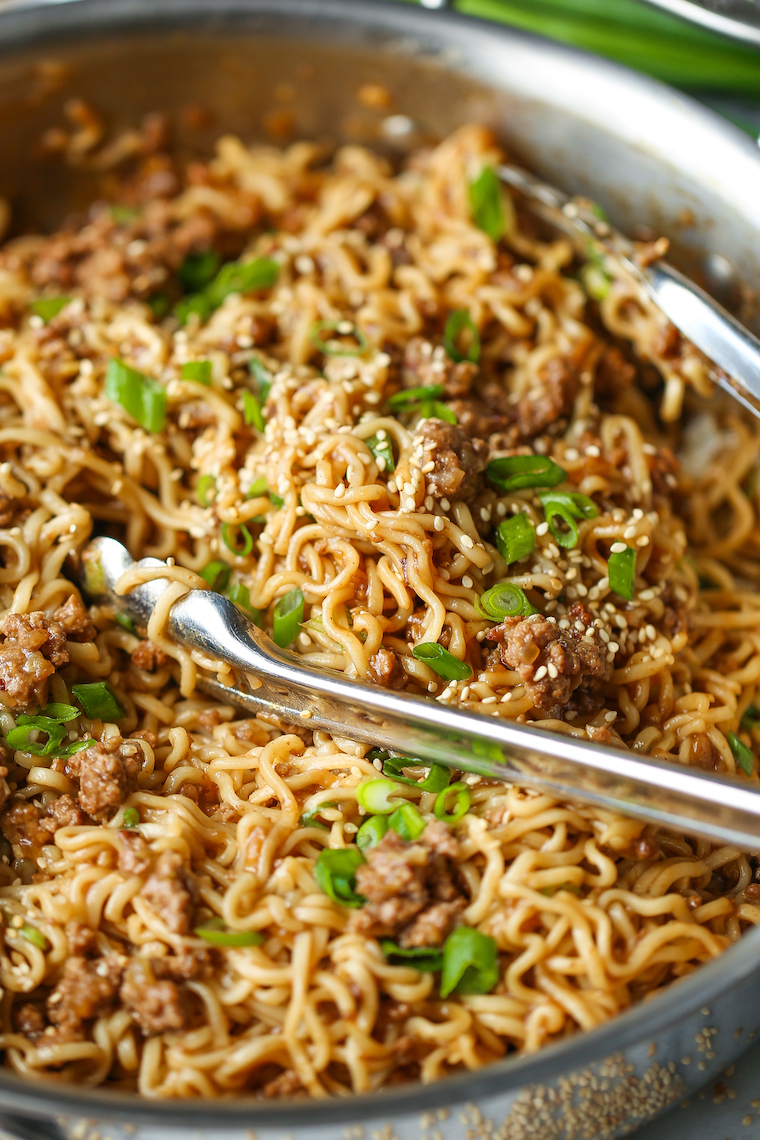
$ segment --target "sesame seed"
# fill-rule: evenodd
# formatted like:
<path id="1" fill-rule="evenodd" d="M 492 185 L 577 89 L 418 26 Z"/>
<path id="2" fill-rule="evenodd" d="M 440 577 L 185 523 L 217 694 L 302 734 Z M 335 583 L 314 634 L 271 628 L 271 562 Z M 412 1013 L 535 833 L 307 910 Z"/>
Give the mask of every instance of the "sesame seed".
<path id="1" fill-rule="evenodd" d="M 599 447 L 595 445 L 590 445 L 592 446 L 587 447 L 585 451 L 586 456 L 590 457 L 595 458 L 599 457 L 601 453 Z"/>
<path id="2" fill-rule="evenodd" d="M 650 544 L 650 538 L 646 535 L 641 535 L 637 540 L 637 546 L 643 548 Z"/>
<path id="3" fill-rule="evenodd" d="M 473 587 L 473 580 L 470 576 L 466 575 L 461 579 L 463 587 L 468 589 Z"/>
<path id="4" fill-rule="evenodd" d="M 541 665 L 535 672 L 534 677 L 534 681 L 538 681 L 542 679 L 546 676 L 548 671 L 547 666 Z"/>
<path id="5" fill-rule="evenodd" d="M 623 537 L 628 540 L 636 537 L 636 526 L 629 526 L 624 530 Z"/>
<path id="6" fill-rule="evenodd" d="M 339 483 L 336 487 L 334 492 L 335 498 L 341 498 L 344 496 L 346 489 L 345 485 L 343 483 Z"/>
<path id="7" fill-rule="evenodd" d="M 549 663 L 547 666 L 547 670 L 550 678 L 556 679 L 558 675 L 558 671 L 557 666 L 553 663 Z"/>
<path id="8" fill-rule="evenodd" d="M 474 541 L 466 534 L 462 536 L 461 542 L 462 546 L 466 549 L 472 549 L 474 546 Z"/>
<path id="9" fill-rule="evenodd" d="M 611 545 L 610 549 L 612 553 L 616 554 L 623 553 L 627 548 L 626 544 L 622 542 L 618 541 Z"/>
<path id="10" fill-rule="evenodd" d="M 445 511 L 449 511 L 451 507 L 450 501 L 446 498 L 442 498 L 440 502 L 441 508 Z"/>
<path id="11" fill-rule="evenodd" d="M 439 532 L 443 530 L 445 525 L 445 521 L 441 515 L 435 517 L 433 525 L 435 530 Z"/>
<path id="12" fill-rule="evenodd" d="M 549 527 L 548 522 L 541 522 L 536 528 L 536 533 L 540 538 L 548 533 Z"/>

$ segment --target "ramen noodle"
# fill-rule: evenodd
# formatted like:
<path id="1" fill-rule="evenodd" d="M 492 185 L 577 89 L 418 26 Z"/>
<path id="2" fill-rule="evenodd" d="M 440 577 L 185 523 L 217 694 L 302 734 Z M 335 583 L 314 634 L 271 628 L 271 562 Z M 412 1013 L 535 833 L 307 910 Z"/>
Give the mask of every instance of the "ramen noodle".
<path id="1" fill-rule="evenodd" d="M 193 587 L 219 589 L 307 664 L 480 713 L 755 781 L 760 635 L 757 426 L 711 396 L 710 366 L 612 264 L 545 231 L 495 180 L 500 153 L 486 129 L 468 126 L 395 169 L 356 145 L 329 154 L 307 142 L 279 150 L 220 138 L 214 159 L 177 174 L 153 125 L 131 141 L 130 169 L 119 179 L 103 159 L 105 198 L 54 236 L 9 239 L 0 256 L 0 724 L 3 740 L 0 984 L 4 1062 L 17 1073 L 60 1083 L 136 1090 L 145 1097 L 344 1095 L 406 1080 L 432 1081 L 593 1028 L 720 955 L 760 914 L 754 861 L 741 853 L 529 790 L 430 767 L 264 715 L 252 718 L 196 689 L 199 675 L 235 682 L 226 666 L 176 646 L 164 631 L 169 605 Z M 167 569 L 129 571 L 120 592 L 157 573 L 172 582 L 145 630 L 80 596 L 71 561 L 96 530 L 167 563 Z"/>

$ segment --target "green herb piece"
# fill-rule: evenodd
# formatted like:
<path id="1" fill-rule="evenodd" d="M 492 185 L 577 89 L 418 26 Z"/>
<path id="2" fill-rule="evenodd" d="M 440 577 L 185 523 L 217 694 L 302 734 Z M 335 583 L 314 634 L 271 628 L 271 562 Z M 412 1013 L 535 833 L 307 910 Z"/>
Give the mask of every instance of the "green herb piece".
<path id="1" fill-rule="evenodd" d="M 493 938 L 474 928 L 461 925 L 450 934 L 444 945 L 440 995 L 444 998 L 452 993 L 489 993 L 499 981 L 497 945 Z"/>
<path id="2" fill-rule="evenodd" d="M 112 618 L 115 622 L 129 633 L 134 635 L 136 632 L 136 625 L 134 619 L 129 615 L 125 613 L 115 613 Z"/>
<path id="3" fill-rule="evenodd" d="M 462 782 L 457 782 L 442 790 L 437 797 L 434 806 L 434 813 L 437 819 L 453 826 L 459 823 L 469 810 L 471 803 L 471 793 L 467 785 Z M 456 801 L 453 812 L 447 815 L 447 807 L 448 797 L 455 793 Z"/>
<path id="4" fill-rule="evenodd" d="M 19 930 L 19 934 L 29 942 L 44 952 L 49 948 L 49 942 L 45 935 L 37 928 L 28 923 L 24 923 Z"/>
<path id="5" fill-rule="evenodd" d="M 379 843 L 387 831 L 389 827 L 388 817 L 383 815 L 376 815 L 368 818 L 361 824 L 356 834 L 356 844 L 362 851 L 375 846 Z"/>
<path id="6" fill-rule="evenodd" d="M 499 523 L 496 530 L 497 548 L 507 564 L 511 564 L 530 554 L 535 548 L 536 539 L 535 528 L 525 511 L 521 512 Z"/>
<path id="7" fill-rule="evenodd" d="M 314 324 L 310 331 L 310 338 L 315 347 L 325 355 L 332 356 L 358 356 L 363 355 L 367 348 L 368 344 L 366 337 L 362 331 L 350 320 L 343 319 L 335 321 L 321 321 Z M 327 340 L 321 335 L 325 332 L 335 332 L 344 337 L 352 336 L 357 343 L 354 345 L 347 344 L 343 341 L 333 338 Z"/>
<path id="8" fill-rule="evenodd" d="M 415 659 L 423 661 L 437 674 L 448 681 L 455 680 L 463 680 L 472 676 L 472 669 L 469 664 L 457 658 L 444 647 L 436 642 L 418 644 L 412 648 L 412 654 Z"/>
<path id="9" fill-rule="evenodd" d="M 72 742 L 65 746 L 56 750 L 54 754 L 54 758 L 66 758 L 93 745 L 95 741 L 90 737 Z"/>
<path id="10" fill-rule="evenodd" d="M 752 750 L 732 731 L 728 733 L 728 741 L 735 760 L 737 764 L 748 776 L 752 774 L 754 766 L 754 756 Z"/>
<path id="11" fill-rule="evenodd" d="M 478 601 L 478 606 L 485 616 L 495 621 L 500 622 L 506 618 L 515 616 L 526 617 L 539 611 L 532 606 L 522 588 L 510 581 L 504 581 L 492 587 L 482 595 Z"/>
<path id="12" fill-rule="evenodd" d="M 215 277 L 221 263 L 221 257 L 214 248 L 188 254 L 179 268 L 178 277 L 185 293 L 194 293 L 199 292 L 206 288 Z"/>
<path id="13" fill-rule="evenodd" d="M 229 582 L 230 576 L 230 566 L 225 562 L 218 560 L 212 560 L 200 572 L 200 576 L 205 580 L 213 591 L 222 593 L 225 590 Z"/>
<path id="14" fill-rule="evenodd" d="M 268 491 L 268 497 L 272 503 L 276 508 L 281 509 L 284 505 L 285 500 L 282 496 L 273 491 Z"/>
<path id="15" fill-rule="evenodd" d="M 110 214 L 113 221 L 120 225 L 126 225 L 131 223 L 140 217 L 140 212 L 137 208 L 121 204 L 113 204 L 110 208 Z"/>
<path id="16" fill-rule="evenodd" d="M 259 931 L 248 930 L 244 931 L 232 931 L 225 927 L 221 919 L 217 918 L 210 920 L 203 926 L 194 929 L 195 935 L 214 945 L 228 948 L 247 947 L 261 945 L 265 940 L 265 936 Z"/>
<path id="17" fill-rule="evenodd" d="M 164 291 L 157 291 L 150 296 L 147 300 L 147 304 L 154 317 L 159 320 L 166 316 L 170 308 L 170 299 L 168 294 Z"/>
<path id="18" fill-rule="evenodd" d="M 235 583 L 229 587 L 228 596 L 233 603 L 246 612 L 254 623 L 260 628 L 262 627 L 262 610 L 252 606 L 250 600 L 250 594 L 248 588 L 241 583 Z"/>
<path id="19" fill-rule="evenodd" d="M 434 763 L 430 765 L 425 761 L 419 759 L 406 757 L 389 757 L 385 756 L 383 766 L 383 774 L 391 779 L 428 792 L 439 792 L 449 784 L 451 771 L 442 765 Z M 429 773 L 421 780 L 417 780 L 407 777 L 402 774 L 404 767 L 429 766 Z"/>
<path id="20" fill-rule="evenodd" d="M 546 488 L 556 486 L 567 479 L 567 472 L 547 456 L 534 455 L 515 456 L 503 457 L 490 461 L 487 466 L 487 477 L 497 488 L 507 493 L 517 490 L 529 488 Z"/>
<path id="21" fill-rule="evenodd" d="M 330 830 L 329 826 L 316 818 L 321 813 L 323 809 L 337 807 L 336 802 L 324 802 L 304 813 L 300 816 L 299 823 L 304 827 L 315 827 L 324 830 Z"/>
<path id="22" fill-rule="evenodd" d="M 457 362 L 468 361 L 476 364 L 480 358 L 481 344 L 478 330 L 467 309 L 453 311 L 448 318 L 444 329 L 443 340 L 443 345 L 450 358 Z M 469 333 L 469 342 L 464 352 L 458 347 L 461 335 L 465 330 Z"/>
<path id="23" fill-rule="evenodd" d="M 610 291 L 612 279 L 596 261 L 589 261 L 580 269 L 580 276 L 581 282 L 588 296 L 598 301 L 603 301 Z"/>
<path id="24" fill-rule="evenodd" d="M 366 439 L 365 443 L 371 451 L 378 463 L 378 467 L 382 470 L 391 473 L 395 471 L 395 462 L 391 442 L 387 435 L 382 440 L 375 434 Z"/>
<path id="25" fill-rule="evenodd" d="M 357 788 L 357 803 L 368 812 L 378 815 L 390 815 L 398 805 L 398 799 L 394 802 L 390 797 L 398 794 L 401 789 L 392 780 L 381 778 L 369 778 L 361 782 Z"/>
<path id="26" fill-rule="evenodd" d="M 173 311 L 175 316 L 182 325 L 186 325 L 192 316 L 196 316 L 201 323 L 207 320 L 213 310 L 212 306 L 204 293 L 195 293 L 184 298 L 175 305 Z"/>
<path id="27" fill-rule="evenodd" d="M 267 495 L 268 489 L 266 478 L 263 476 L 255 480 L 251 485 L 246 496 L 247 500 Z"/>
<path id="28" fill-rule="evenodd" d="M 428 419 L 432 418 L 436 418 L 455 425 L 458 421 L 454 412 L 445 404 L 436 400 L 427 402 L 422 402 L 420 406 L 422 418 Z"/>
<path id="29" fill-rule="evenodd" d="M 229 262 L 223 266 L 204 291 L 212 309 L 219 308 L 227 297 L 236 293 L 249 293 L 271 288 L 276 282 L 279 272 L 279 264 L 270 258 L 259 258 L 247 263 Z"/>
<path id="30" fill-rule="evenodd" d="M 7 743 L 11 748 L 38 756 L 49 755 L 55 751 L 64 739 L 67 731 L 56 721 L 42 716 L 30 717 L 18 717 L 18 722 L 24 721 L 8 732 L 6 738 Z M 38 732 L 46 733 L 46 739 L 41 741 L 31 738 Z"/>
<path id="31" fill-rule="evenodd" d="M 73 696 L 81 704 L 86 716 L 91 719 L 100 719 L 106 721 L 118 721 L 125 715 L 109 683 L 105 681 L 83 684 L 73 686 L 71 690 Z"/>
<path id="32" fill-rule="evenodd" d="M 32 302 L 30 306 L 32 313 L 39 317 L 46 323 L 56 317 L 71 300 L 70 296 L 58 296 L 60 297 L 40 298 Z"/>
<path id="33" fill-rule="evenodd" d="M 89 552 L 85 550 L 82 559 L 86 590 L 89 595 L 96 596 L 104 593 L 106 589 L 106 585 L 104 569 L 99 555 L 95 557 L 89 556 Z"/>
<path id="34" fill-rule="evenodd" d="M 138 809 L 133 807 L 129 807 L 124 810 L 123 817 L 123 826 L 126 828 L 134 828 L 138 826 L 140 822 L 140 815 Z"/>
<path id="35" fill-rule="evenodd" d="M 215 476 L 209 474 L 203 474 L 198 481 L 196 489 L 196 494 L 199 502 L 204 508 L 209 506 L 215 497 L 217 485 Z"/>
<path id="36" fill-rule="evenodd" d="M 323 849 L 316 862 L 313 874 L 318 885 L 325 894 L 339 904 L 352 907 L 361 907 L 366 900 L 355 892 L 355 878 L 358 867 L 365 862 L 364 855 L 355 847 L 338 849 Z"/>
<path id="37" fill-rule="evenodd" d="M 633 601 L 636 567 L 636 549 L 628 546 L 624 550 L 611 553 L 608 559 L 608 576 L 610 589 L 628 601 Z"/>
<path id="38" fill-rule="evenodd" d="M 121 359 L 111 358 L 107 367 L 104 393 L 107 399 L 122 406 L 134 420 L 147 431 L 154 434 L 163 430 L 166 420 L 167 393 L 164 387 L 156 381 L 127 365 Z"/>
<path id="39" fill-rule="evenodd" d="M 403 803 L 389 817 L 389 825 L 404 841 L 413 842 L 421 835 L 427 826 L 425 821 L 415 806 L 409 803 Z"/>
<path id="40" fill-rule="evenodd" d="M 250 554 L 253 549 L 254 541 L 252 536 L 247 528 L 244 524 L 237 524 L 223 523 L 220 529 L 220 535 L 223 542 L 228 549 L 238 557 L 244 557 Z M 242 543 L 241 546 L 236 545 L 233 535 L 237 534 Z"/>
<path id="41" fill-rule="evenodd" d="M 272 383 L 272 375 L 262 362 L 258 358 L 254 357 L 249 360 L 248 365 L 249 372 L 256 381 L 258 394 L 261 401 L 265 402 L 268 396 Z"/>
<path id="42" fill-rule="evenodd" d="M 506 224 L 501 194 L 501 183 L 495 171 L 489 167 L 484 167 L 480 174 L 469 186 L 469 199 L 473 222 L 496 243 L 505 233 Z"/>
<path id="43" fill-rule="evenodd" d="M 278 647 L 285 648 L 291 644 L 298 635 L 304 616 L 304 596 L 300 587 L 295 587 L 277 601 L 273 614 L 273 638 Z"/>
<path id="44" fill-rule="evenodd" d="M 428 972 L 432 973 L 441 971 L 443 967 L 443 951 L 432 947 L 418 947 L 402 948 L 391 940 L 383 939 L 380 944 L 384 955 L 389 962 L 414 968 L 422 972 Z"/>
<path id="45" fill-rule="evenodd" d="M 599 513 L 598 507 L 589 497 L 579 493 L 567 493 L 551 491 L 539 495 L 551 533 L 560 546 L 567 548 L 575 546 L 578 540 L 578 531 L 575 520 L 584 518 L 589 519 L 597 517 Z M 561 530 L 554 520 L 558 517 L 566 524 L 567 530 Z"/>
<path id="46" fill-rule="evenodd" d="M 40 711 L 39 715 L 62 724 L 71 722 L 80 715 L 80 710 L 71 705 L 63 703 L 49 703 Z M 22 723 L 20 716 L 16 723 Z"/>
<path id="47" fill-rule="evenodd" d="M 242 397 L 244 420 L 247 425 L 253 425 L 260 433 L 264 433 L 266 425 L 261 406 L 256 396 L 251 392 L 246 389 L 242 390 Z"/>
<path id="48" fill-rule="evenodd" d="M 390 410 L 403 412 L 409 410 L 421 402 L 434 400 L 443 395 L 445 387 L 441 384 L 419 386 L 402 390 L 389 397 L 387 403 Z"/>
<path id="49" fill-rule="evenodd" d="M 203 360 L 187 361 L 182 365 L 181 372 L 181 378 L 187 380 L 198 382 L 206 386 L 211 386 L 212 380 L 212 365 L 211 360 Z"/>
<path id="50" fill-rule="evenodd" d="M 747 730 L 751 730 L 760 726 L 760 707 L 751 703 L 745 711 L 742 717 L 740 728 Z"/>

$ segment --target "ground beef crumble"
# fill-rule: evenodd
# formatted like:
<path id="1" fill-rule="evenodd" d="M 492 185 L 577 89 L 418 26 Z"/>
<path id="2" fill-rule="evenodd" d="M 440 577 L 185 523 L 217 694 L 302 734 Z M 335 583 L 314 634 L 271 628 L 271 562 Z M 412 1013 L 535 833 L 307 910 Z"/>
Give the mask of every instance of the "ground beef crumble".
<path id="1" fill-rule="evenodd" d="M 460 427 L 431 417 L 422 421 L 419 425 L 415 442 L 421 442 L 423 451 L 423 467 L 431 460 L 434 464 L 433 470 L 426 473 L 427 489 L 433 497 L 470 502 L 476 498 L 482 486 L 482 474 L 485 470 L 488 457 L 488 446 L 483 440 L 469 437 Z"/>
<path id="2" fill-rule="evenodd" d="M 81 1033 L 84 1023 L 109 1012 L 115 999 L 123 968 L 119 956 L 111 954 L 94 960 L 78 956 L 71 957 L 65 962 L 60 980 L 47 998 L 47 1010 L 50 1021 L 60 1028 L 76 1034 Z"/>
<path id="3" fill-rule="evenodd" d="M 41 612 L 33 612 L 23 615 L 10 613 L 5 620 L 0 647 L 0 690 L 5 694 L 5 702 L 13 708 L 25 708 L 35 699 L 39 704 L 44 704 L 43 693 L 45 683 L 58 667 L 67 663 L 69 659 L 64 628 L 58 621 L 48 618 Z"/>
<path id="4" fill-rule="evenodd" d="M 181 856 L 173 851 L 165 851 L 158 857 L 153 871 L 142 888 L 141 895 L 161 918 L 168 930 L 175 934 L 188 935 L 192 929 L 198 894 L 197 886 L 192 875 L 187 869 Z"/>
<path id="5" fill-rule="evenodd" d="M 137 786 L 137 776 L 140 770 L 142 753 L 138 743 L 118 740 L 112 744 L 96 742 L 90 747 L 75 754 L 65 763 L 65 774 L 79 782 L 78 798 L 80 806 L 89 815 L 98 820 L 110 818 L 129 795 Z"/>
<path id="6" fill-rule="evenodd" d="M 53 614 L 53 619 L 61 625 L 65 633 L 67 640 L 78 642 L 89 642 L 94 640 L 97 631 L 94 625 L 90 620 L 81 601 L 77 595 L 73 594 Z"/>
<path id="7" fill-rule="evenodd" d="M 119 995 L 121 1001 L 144 1034 L 148 1035 L 185 1028 L 190 1018 L 190 1005 L 187 991 L 168 976 L 169 968 L 165 959 L 140 957 L 133 958 L 126 968 Z"/>
<path id="8" fill-rule="evenodd" d="M 443 385 L 442 399 L 449 399 L 465 397 L 469 394 L 478 371 L 477 365 L 468 361 L 454 362 L 442 345 L 434 346 L 431 342 L 419 337 L 413 337 L 407 344 L 404 354 L 402 366 L 402 380 L 406 387 L 437 385 Z"/>

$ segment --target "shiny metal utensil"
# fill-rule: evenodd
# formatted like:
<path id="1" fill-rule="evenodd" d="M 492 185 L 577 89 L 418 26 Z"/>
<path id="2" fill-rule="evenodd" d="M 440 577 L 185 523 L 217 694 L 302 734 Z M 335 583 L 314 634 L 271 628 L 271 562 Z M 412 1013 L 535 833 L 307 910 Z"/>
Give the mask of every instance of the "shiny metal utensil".
<path id="1" fill-rule="evenodd" d="M 538 179 L 522 168 L 513 164 L 503 164 L 496 169 L 501 179 L 529 199 L 536 212 L 577 241 L 592 242 L 623 264 L 626 269 L 643 287 L 652 300 L 678 329 L 716 365 L 711 378 L 760 419 L 760 340 L 756 337 L 693 281 L 663 260 L 657 260 L 643 268 L 637 263 L 633 243 L 606 221 L 596 216 L 583 200 L 574 198 Z"/>
<path id="2" fill-rule="evenodd" d="M 577 799 L 654 823 L 753 850 L 760 849 L 760 791 L 735 781 L 637 755 L 451 707 L 446 704 L 365 684 L 301 663 L 294 654 L 280 649 L 227 598 L 208 590 L 193 590 L 172 606 L 166 632 L 179 643 L 225 662 L 241 674 L 239 687 L 228 687 L 211 678 L 199 678 L 200 688 L 254 713 L 265 712 L 297 724 L 490 778 L 510 782 L 520 782 L 562 798 Z M 113 589 L 121 575 L 135 564 L 126 548 L 114 539 L 100 537 L 85 548 L 80 577 L 84 590 L 93 600 L 130 615 L 140 625 L 145 625 L 169 580 L 156 578 L 119 597 Z M 162 567 L 160 560 L 142 559 L 137 566 Z"/>

